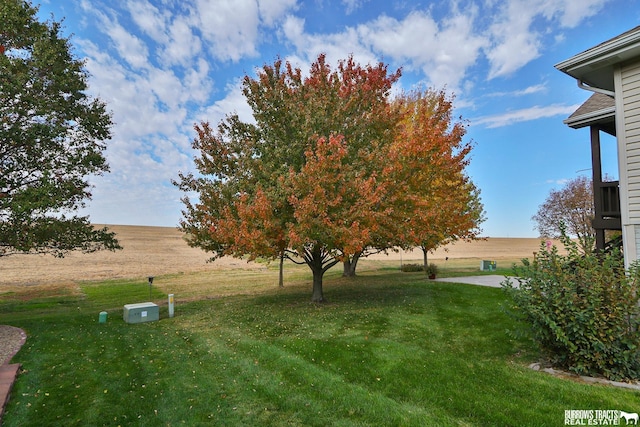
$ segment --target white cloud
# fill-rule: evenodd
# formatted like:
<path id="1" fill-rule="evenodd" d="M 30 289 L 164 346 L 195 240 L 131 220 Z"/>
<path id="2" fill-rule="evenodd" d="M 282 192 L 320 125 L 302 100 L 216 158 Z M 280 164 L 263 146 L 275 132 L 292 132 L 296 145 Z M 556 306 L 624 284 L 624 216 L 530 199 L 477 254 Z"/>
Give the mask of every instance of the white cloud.
<path id="1" fill-rule="evenodd" d="M 346 9 L 345 13 L 348 15 L 354 12 L 359 9 L 365 4 L 367 0 L 342 0 L 342 3 L 345 5 Z"/>
<path id="2" fill-rule="evenodd" d="M 143 32 L 153 39 L 156 43 L 166 44 L 168 41 L 166 30 L 167 24 L 167 12 L 161 12 L 152 4 L 146 0 L 131 0 L 126 2 L 126 7 L 127 7 L 133 20 Z"/>
<path id="3" fill-rule="evenodd" d="M 161 12 L 153 5 L 146 0 L 129 0 L 126 5 L 131 17 L 138 27 L 157 44 L 156 51 L 157 62 L 169 65 L 181 64 L 186 66 L 200 53 L 202 44 L 200 39 L 193 33 L 192 20 L 188 13 L 181 15 L 176 11 L 172 13 L 166 10 Z M 191 9 L 186 9 L 187 13 Z"/>
<path id="4" fill-rule="evenodd" d="M 562 0 L 558 1 L 545 1 L 541 6 L 543 14 L 549 20 L 556 18 L 562 27 L 572 28 L 576 26 L 586 18 L 596 15 L 610 0 Z"/>
<path id="5" fill-rule="evenodd" d="M 194 58 L 199 47 L 193 43 L 194 36 L 186 16 L 162 14 L 146 21 L 140 19 L 135 23 L 142 28 L 149 27 L 148 22 L 155 22 L 164 28 L 147 29 L 146 34 L 157 43 L 145 44 L 144 39 L 126 31 L 119 21 L 123 17 L 108 9 L 90 11 L 102 25 L 98 27 L 114 41 L 113 48 L 98 45 L 85 39 L 76 40 L 86 56 L 86 68 L 90 75 L 90 91 L 107 103 L 107 108 L 113 112 L 113 138 L 107 144 L 105 155 L 111 168 L 111 174 L 95 178 L 94 200 L 89 204 L 92 220 L 99 221 L 101 217 L 110 218 L 110 222 L 136 223 L 156 225 L 176 224 L 180 193 L 170 183 L 180 170 L 189 170 L 192 166 L 192 154 L 190 146 L 194 117 L 187 107 L 196 109 L 210 100 L 213 82 L 209 75 L 210 68 L 206 58 Z M 185 42 L 183 53 L 167 51 L 165 47 Z M 149 58 L 148 50 L 157 48 L 160 56 L 156 66 Z M 150 7 L 146 2 L 130 2 L 130 8 Z M 136 49 L 140 57 L 135 56 Z"/>
<path id="6" fill-rule="evenodd" d="M 227 85 L 225 89 L 226 95 L 223 99 L 217 101 L 212 105 L 203 110 L 197 117 L 197 121 L 206 121 L 210 122 L 212 126 L 215 126 L 229 114 L 237 114 L 242 121 L 247 122 L 253 122 L 253 112 L 242 92 L 242 79 L 239 78 L 235 81 Z"/>
<path id="7" fill-rule="evenodd" d="M 530 86 L 520 91 L 516 91 L 515 94 L 516 96 L 527 95 L 542 92 L 546 92 L 547 88 L 545 84 L 537 84 L 539 85 Z"/>
<path id="8" fill-rule="evenodd" d="M 98 11 L 94 11 L 100 23 L 103 27 L 105 32 L 111 39 L 120 57 L 124 59 L 129 65 L 135 69 L 142 69 L 146 67 L 148 62 L 148 51 L 147 47 L 139 38 L 127 31 L 114 19 L 109 18 L 105 13 Z"/>
<path id="9" fill-rule="evenodd" d="M 548 179 L 546 182 L 547 184 L 564 185 L 570 181 L 570 179 L 566 178 L 562 178 L 558 179 Z"/>
<path id="10" fill-rule="evenodd" d="M 439 25 L 431 16 L 422 12 L 415 12 L 410 14 L 402 21 L 383 15 L 372 22 L 360 25 L 358 29 L 361 37 L 375 49 L 386 55 L 391 55 L 398 59 L 403 60 L 415 58 L 433 58 L 437 49 L 434 42 L 439 32 Z M 447 55 L 443 51 L 442 60 Z"/>
<path id="11" fill-rule="evenodd" d="M 297 17 L 293 15 L 288 15 L 285 19 L 282 26 L 282 31 L 288 41 L 298 48 L 304 47 L 299 44 L 297 46 L 295 42 L 299 42 L 304 35 L 306 37 L 304 30 L 305 20 Z"/>
<path id="12" fill-rule="evenodd" d="M 490 26 L 488 31 L 492 44 L 485 49 L 485 53 L 490 63 L 489 79 L 510 75 L 541 55 L 548 29 L 553 28 L 556 21 L 559 27 L 571 28 L 576 26 L 586 18 L 597 14 L 609 0 L 562 0 L 558 1 L 542 0 L 509 0 L 501 4 L 496 11 L 496 17 Z M 561 35 L 556 34 L 553 40 L 562 40 Z M 543 18 L 543 23 L 535 22 Z"/>
<path id="13" fill-rule="evenodd" d="M 482 48 L 487 42 L 485 38 L 475 34 L 474 25 L 474 13 L 469 15 L 457 14 L 447 18 L 442 22 L 441 30 L 433 40 L 429 56 L 420 56 L 411 60 L 421 65 L 423 71 L 436 87 L 448 86 L 453 90 L 457 89 L 460 83 L 466 76 L 467 72 L 477 61 Z"/>
<path id="14" fill-rule="evenodd" d="M 138 77 L 134 81 L 124 66 L 94 44 L 83 40 L 81 44 L 87 56 L 87 62 L 86 67 L 91 76 L 90 83 L 90 88 L 100 88 L 100 92 L 95 94 L 106 102 L 109 109 L 113 111 L 113 119 L 116 124 L 115 131 L 136 137 L 145 134 L 149 131 L 147 127 L 152 120 L 139 120 L 140 116 L 149 106 L 155 103 L 152 95 L 139 87 L 141 81 Z M 147 114 L 143 119 L 150 119 Z"/>
<path id="15" fill-rule="evenodd" d="M 510 74 L 517 70 L 540 55 L 541 40 L 539 34 L 530 28 L 536 14 L 536 4 L 535 0 L 511 1 L 505 3 L 496 21 L 490 26 L 489 31 L 493 41 L 492 45 L 485 53 L 491 65 L 488 78 L 491 79 L 496 77 Z"/>
<path id="16" fill-rule="evenodd" d="M 279 21 L 285 17 L 287 13 L 297 9 L 297 0 L 258 0 L 258 7 L 263 24 L 270 26 L 274 26 Z"/>
<path id="17" fill-rule="evenodd" d="M 255 0 L 221 0 L 214 2 L 207 0 L 196 0 L 195 5 L 195 18 L 196 24 L 211 52 L 214 56 L 223 60 L 237 61 L 246 56 L 252 57 L 258 54 L 257 49 L 259 18 L 259 9 Z"/>
<path id="18" fill-rule="evenodd" d="M 209 75 L 210 67 L 208 62 L 203 58 L 199 58 L 194 66 L 188 69 L 183 80 L 183 88 L 189 95 L 192 101 L 199 103 L 203 103 L 208 100 L 213 89 L 213 81 Z"/>
<path id="19" fill-rule="evenodd" d="M 363 64 L 376 64 L 379 60 L 373 52 L 362 44 L 358 32 L 355 28 L 347 27 L 341 33 L 325 34 L 309 34 L 304 31 L 304 20 L 298 18 L 293 16 L 288 16 L 283 24 L 283 32 L 285 37 L 295 48 L 296 53 L 302 58 L 299 61 L 291 60 L 292 64 L 299 64 L 310 63 L 316 59 L 319 54 L 326 53 L 328 64 L 337 64 L 338 60 L 346 59 L 351 54 L 357 62 Z M 303 70 L 307 68 L 300 65 Z M 291 55 L 294 59 L 296 55 Z"/>
<path id="20" fill-rule="evenodd" d="M 553 104 L 549 106 L 536 106 L 528 108 L 511 111 L 500 114 L 471 119 L 471 125 L 483 125 L 489 128 L 495 128 L 507 126 L 517 123 L 562 115 L 569 115 L 575 111 L 579 106 L 579 104 L 566 106 L 568 105 Z"/>
<path id="21" fill-rule="evenodd" d="M 213 2 L 206 0 L 196 0 L 194 5 L 186 4 L 177 5 L 172 9 L 165 9 L 161 11 L 147 0 L 130 0 L 125 4 L 135 24 L 155 42 L 159 44 L 157 53 L 160 61 L 166 62 L 170 65 L 178 64 L 185 65 L 199 54 L 205 45 L 217 59 L 237 61 L 245 57 L 253 57 L 258 55 L 258 46 L 261 40 L 261 26 L 272 27 L 282 20 L 289 11 L 297 9 L 297 0 L 220 0 Z"/>
<path id="22" fill-rule="evenodd" d="M 196 58 L 201 51 L 202 45 L 200 38 L 195 35 L 192 28 L 189 23 L 188 18 L 184 17 L 176 17 L 169 27 L 169 41 L 164 45 L 159 48 L 158 53 L 159 61 L 167 61 L 169 65 L 178 64 L 187 66 L 193 58 Z"/>
<path id="23" fill-rule="evenodd" d="M 475 64 L 486 41 L 483 37 L 474 34 L 473 23 L 476 9 L 469 15 L 454 13 L 438 23 L 426 12 L 413 12 L 401 21 L 385 15 L 373 21 L 358 25 L 356 28 L 348 27 L 339 33 L 329 34 L 309 34 L 305 32 L 305 21 L 292 15 L 288 17 L 283 26 L 284 37 L 306 58 L 311 60 L 320 53 L 325 52 L 332 63 L 351 54 L 359 63 L 377 63 L 381 58 L 386 61 L 392 60 L 410 69 L 419 70 L 427 77 L 429 84 L 438 87 L 448 86 L 451 91 L 458 89 L 469 68 Z"/>
<path id="24" fill-rule="evenodd" d="M 436 87 L 446 87 L 455 92 L 469 89 L 469 74 L 484 54 L 489 63 L 488 79 L 511 75 L 541 55 L 549 38 L 557 41 L 563 38 L 552 29 L 573 27 L 599 11 L 608 0 L 508 0 L 504 2 L 488 2 L 478 6 L 473 3 L 452 2 L 443 15 L 435 15 L 434 8 L 412 11 L 403 18 L 382 15 L 373 20 L 359 24 L 354 32 L 352 26 L 335 33 L 323 33 L 311 34 L 305 31 L 305 21 L 297 16 L 289 15 L 282 26 L 282 31 L 287 41 L 295 47 L 297 54 L 310 58 L 323 51 L 337 59 L 352 54 L 364 58 L 388 58 L 412 71 L 419 70 L 426 78 L 427 83 Z M 361 0 L 342 0 L 348 9 L 360 7 Z"/>
<path id="25" fill-rule="evenodd" d="M 538 84 L 536 85 L 529 86 L 523 89 L 507 92 L 494 92 L 487 95 L 487 96 L 492 97 L 517 97 L 524 96 L 547 91 L 547 84 Z"/>
<path id="26" fill-rule="evenodd" d="M 183 90 L 183 83 L 175 74 L 173 70 L 167 69 L 152 68 L 147 75 L 143 77 L 144 81 L 147 85 L 145 88 L 153 93 L 159 102 L 161 108 L 167 108 L 172 111 L 180 109 L 183 104 L 190 99 L 191 95 L 189 92 Z"/>

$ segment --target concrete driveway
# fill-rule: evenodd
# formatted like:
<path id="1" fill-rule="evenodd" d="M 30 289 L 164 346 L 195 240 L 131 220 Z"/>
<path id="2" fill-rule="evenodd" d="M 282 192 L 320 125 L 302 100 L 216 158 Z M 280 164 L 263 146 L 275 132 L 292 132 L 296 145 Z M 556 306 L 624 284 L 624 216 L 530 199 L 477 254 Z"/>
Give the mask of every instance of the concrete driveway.
<path id="1" fill-rule="evenodd" d="M 442 282 L 448 282 L 469 284 L 492 287 L 501 288 L 501 282 L 505 281 L 507 277 L 500 275 L 482 275 L 480 276 L 472 276 L 460 277 L 442 278 L 436 279 L 433 281 Z M 515 278 L 511 277 L 513 283 L 516 285 L 519 284 Z"/>

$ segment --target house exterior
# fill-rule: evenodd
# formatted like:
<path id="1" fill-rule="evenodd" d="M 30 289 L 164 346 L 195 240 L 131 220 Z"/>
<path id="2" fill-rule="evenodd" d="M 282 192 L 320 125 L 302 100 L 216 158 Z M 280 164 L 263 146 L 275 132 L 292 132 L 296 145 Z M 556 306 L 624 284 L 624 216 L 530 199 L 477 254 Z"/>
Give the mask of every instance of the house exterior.
<path id="1" fill-rule="evenodd" d="M 640 258 L 640 26 L 639 26 L 574 56 L 555 65 L 557 69 L 576 79 L 579 87 L 594 93 L 581 107 L 564 122 L 573 128 L 590 127 L 595 205 L 596 217 L 593 224 L 597 232 L 597 247 L 604 248 L 604 229 L 621 230 L 626 267 Z M 619 182 L 611 183 L 602 182 L 602 175 L 600 163 L 600 131 L 616 136 L 618 158 Z"/>

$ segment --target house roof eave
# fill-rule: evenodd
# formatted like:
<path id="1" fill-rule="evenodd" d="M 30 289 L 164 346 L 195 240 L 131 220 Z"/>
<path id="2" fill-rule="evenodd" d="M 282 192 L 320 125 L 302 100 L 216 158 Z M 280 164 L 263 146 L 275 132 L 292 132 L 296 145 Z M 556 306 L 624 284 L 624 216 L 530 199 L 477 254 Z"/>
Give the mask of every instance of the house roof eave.
<path id="1" fill-rule="evenodd" d="M 611 107 L 606 109 L 587 113 L 579 116 L 572 116 L 564 120 L 563 119 L 563 123 L 575 129 L 585 127 L 597 123 L 613 121 L 615 118 L 615 107 Z"/>
<path id="2" fill-rule="evenodd" d="M 629 59 L 640 56 L 640 25 L 609 40 L 582 52 L 566 60 L 556 64 L 555 68 L 591 86 L 607 90 L 613 91 L 613 67 Z"/>

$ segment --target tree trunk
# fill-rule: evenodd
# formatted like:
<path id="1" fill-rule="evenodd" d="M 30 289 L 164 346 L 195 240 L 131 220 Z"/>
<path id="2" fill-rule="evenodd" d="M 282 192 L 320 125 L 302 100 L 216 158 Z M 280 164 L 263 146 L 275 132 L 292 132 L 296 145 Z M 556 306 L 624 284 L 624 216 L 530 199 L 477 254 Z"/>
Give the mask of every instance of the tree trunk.
<path id="1" fill-rule="evenodd" d="M 426 275 L 427 274 L 428 262 L 428 251 L 425 247 L 421 247 L 421 248 L 423 252 L 423 267 Z"/>
<path id="2" fill-rule="evenodd" d="M 342 276 L 345 277 L 350 277 L 351 273 L 351 259 L 347 257 L 343 262 L 343 272 Z"/>
<path id="3" fill-rule="evenodd" d="M 317 303 L 321 303 L 325 302 L 323 294 L 323 272 L 322 268 L 318 269 L 312 269 L 313 273 L 313 283 L 312 302 Z"/>
<path id="4" fill-rule="evenodd" d="M 343 277 L 356 277 L 356 270 L 357 264 L 362 253 L 363 252 L 357 252 L 351 257 L 347 257 L 343 263 Z"/>
<path id="5" fill-rule="evenodd" d="M 313 277 L 313 281 L 312 302 L 319 303 L 327 302 L 325 301 L 323 293 L 323 276 L 326 271 L 340 262 L 329 253 L 326 251 L 324 247 L 316 243 L 312 248 L 305 250 L 304 258 L 306 263 L 312 271 Z"/>
<path id="6" fill-rule="evenodd" d="M 284 287 L 283 280 L 283 271 L 284 257 L 284 253 L 283 251 L 280 255 L 279 274 L 279 287 L 282 288 Z"/>

